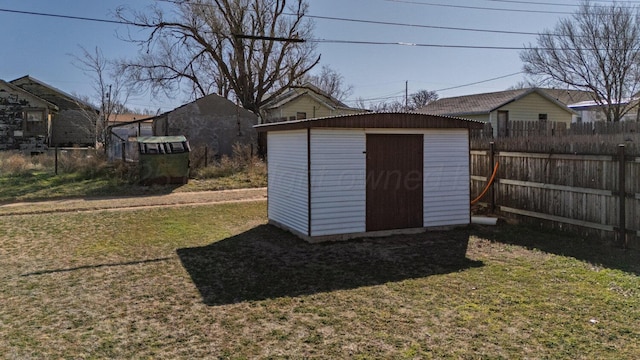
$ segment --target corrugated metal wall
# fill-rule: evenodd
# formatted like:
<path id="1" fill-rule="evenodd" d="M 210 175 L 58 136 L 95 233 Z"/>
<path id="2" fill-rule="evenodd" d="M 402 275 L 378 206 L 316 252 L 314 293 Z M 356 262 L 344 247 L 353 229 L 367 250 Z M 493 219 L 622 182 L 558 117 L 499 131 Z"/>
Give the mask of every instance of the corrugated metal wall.
<path id="1" fill-rule="evenodd" d="M 444 129 L 442 130 L 429 130 L 424 135 L 424 227 L 468 224 L 470 221 L 470 200 L 469 147 L 467 129 Z"/>
<path id="2" fill-rule="evenodd" d="M 363 130 L 336 129 L 327 130 L 319 129 L 313 129 L 311 133 L 311 177 L 312 193 L 311 224 L 312 236 L 316 236 L 364 232 L 366 228 L 366 153 L 366 137 Z"/>
<path id="3" fill-rule="evenodd" d="M 307 152 L 307 130 L 295 130 L 294 131 L 268 132 L 267 139 L 269 152 L 268 157 L 268 181 L 269 187 L 268 218 L 303 234 L 308 234 L 308 185 Z"/>

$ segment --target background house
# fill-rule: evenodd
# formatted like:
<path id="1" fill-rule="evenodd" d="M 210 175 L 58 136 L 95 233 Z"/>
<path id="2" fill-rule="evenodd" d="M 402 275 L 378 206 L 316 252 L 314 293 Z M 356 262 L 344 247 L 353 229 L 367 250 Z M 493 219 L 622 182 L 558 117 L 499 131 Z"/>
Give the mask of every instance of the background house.
<path id="1" fill-rule="evenodd" d="M 49 142 L 51 119 L 58 112 L 59 108 L 55 105 L 6 81 L 0 80 L 0 150 L 16 149 L 29 150 L 40 149 Z"/>
<path id="2" fill-rule="evenodd" d="M 283 121 L 294 120 L 361 113 L 366 112 L 366 109 L 353 108 L 334 98 L 324 92 L 317 87 L 309 83 L 303 85 L 290 87 L 287 91 L 273 99 L 263 106 L 262 114 L 263 122 L 267 123 Z"/>
<path id="3" fill-rule="evenodd" d="M 469 129 L 483 126 L 479 122 L 433 115 L 409 113 L 367 113 L 354 115 L 264 124 L 257 126 L 258 131 L 266 132 L 269 150 L 268 173 L 268 215 L 270 222 L 288 230 L 311 242 L 343 239 L 366 235 L 380 235 L 433 227 L 464 225 L 470 222 Z"/>
<path id="4" fill-rule="evenodd" d="M 452 116 L 484 122 L 491 123 L 495 136 L 509 136 L 509 123 L 515 121 L 547 121 L 560 122 L 569 125 L 577 114 L 557 97 L 567 93 L 550 94 L 542 89 L 530 88 L 478 94 L 440 99 L 429 104 L 417 111 L 428 114 Z"/>
<path id="5" fill-rule="evenodd" d="M 75 97 L 30 76 L 25 76 L 11 81 L 11 84 L 16 86 L 50 103 L 55 104 L 58 110 L 51 118 L 49 146 L 95 146 L 96 140 L 96 125 L 99 114 L 99 110 L 91 105 Z"/>
<path id="6" fill-rule="evenodd" d="M 251 112 L 216 94 L 211 94 L 153 118 L 153 136 L 170 136 L 185 135 L 191 146 L 193 156 L 197 157 L 206 148 L 209 156 L 233 155 L 233 146 L 237 143 L 255 147 L 257 153 L 257 131 L 252 127 L 258 123 L 258 116 Z"/>
<path id="7" fill-rule="evenodd" d="M 590 123 L 607 121 L 606 115 L 601 106 L 591 99 L 584 101 L 570 104 L 567 106 L 577 113 L 576 122 Z M 621 121 L 638 121 L 640 118 L 640 106 L 634 105 L 621 119 Z M 632 100 L 637 102 L 637 99 Z M 626 101 L 624 105 L 628 104 Z"/>

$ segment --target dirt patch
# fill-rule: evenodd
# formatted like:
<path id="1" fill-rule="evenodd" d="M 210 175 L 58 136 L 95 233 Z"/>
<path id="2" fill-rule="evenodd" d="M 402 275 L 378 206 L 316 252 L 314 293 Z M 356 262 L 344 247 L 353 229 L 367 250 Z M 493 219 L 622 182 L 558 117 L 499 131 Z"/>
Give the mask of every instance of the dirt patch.
<path id="1" fill-rule="evenodd" d="M 164 195 L 121 197 L 111 197 L 89 198 L 56 200 L 46 201 L 13 203 L 0 206 L 0 216 L 36 214 L 59 212 L 78 212 L 104 210 L 122 210 L 174 206 L 197 205 L 206 205 L 214 203 L 265 200 L 267 193 L 266 187 L 249 189 L 173 193 Z"/>

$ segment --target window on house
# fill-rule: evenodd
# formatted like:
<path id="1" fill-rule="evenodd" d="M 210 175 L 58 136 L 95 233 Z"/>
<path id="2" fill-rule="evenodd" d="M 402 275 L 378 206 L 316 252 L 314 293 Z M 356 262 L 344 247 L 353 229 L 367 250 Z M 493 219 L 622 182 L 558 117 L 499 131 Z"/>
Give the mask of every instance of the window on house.
<path id="1" fill-rule="evenodd" d="M 296 120 L 300 120 L 308 118 L 307 117 L 307 116 L 306 112 L 297 112 L 296 115 Z"/>
<path id="2" fill-rule="evenodd" d="M 46 129 L 44 119 L 45 119 L 43 111 L 28 111 L 25 113 L 26 121 L 26 131 L 32 133 L 45 131 Z"/>
<path id="3" fill-rule="evenodd" d="M 541 121 L 546 122 L 547 120 L 547 115 L 546 113 L 544 114 L 539 114 L 538 116 L 538 120 Z"/>

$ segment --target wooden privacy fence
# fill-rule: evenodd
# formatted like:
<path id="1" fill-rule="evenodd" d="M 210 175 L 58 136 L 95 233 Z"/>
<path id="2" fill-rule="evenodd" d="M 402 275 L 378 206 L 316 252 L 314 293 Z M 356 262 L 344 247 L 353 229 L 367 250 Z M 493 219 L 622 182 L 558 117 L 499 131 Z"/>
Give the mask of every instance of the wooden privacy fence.
<path id="1" fill-rule="evenodd" d="M 471 196 L 480 194 L 492 172 L 495 161 L 500 163 L 498 172 L 493 188 L 481 201 L 499 213 L 590 236 L 597 236 L 606 242 L 626 247 L 640 248 L 640 178 L 640 156 L 631 156 L 627 145 L 618 145 L 615 153 L 601 155 L 589 154 L 544 152 L 506 151 L 492 143 L 488 149 L 471 149 Z"/>
<path id="2" fill-rule="evenodd" d="M 539 136 L 554 137 L 562 137 L 572 135 L 595 135 L 634 134 L 640 133 L 640 122 L 627 121 L 615 122 L 594 122 L 574 123 L 568 124 L 563 122 L 543 121 L 509 121 L 505 130 L 496 133 L 496 136 L 503 138 Z M 471 129 L 471 137 L 475 139 L 485 139 L 494 137 L 494 130 L 491 123 L 485 123 L 483 129 Z"/>

